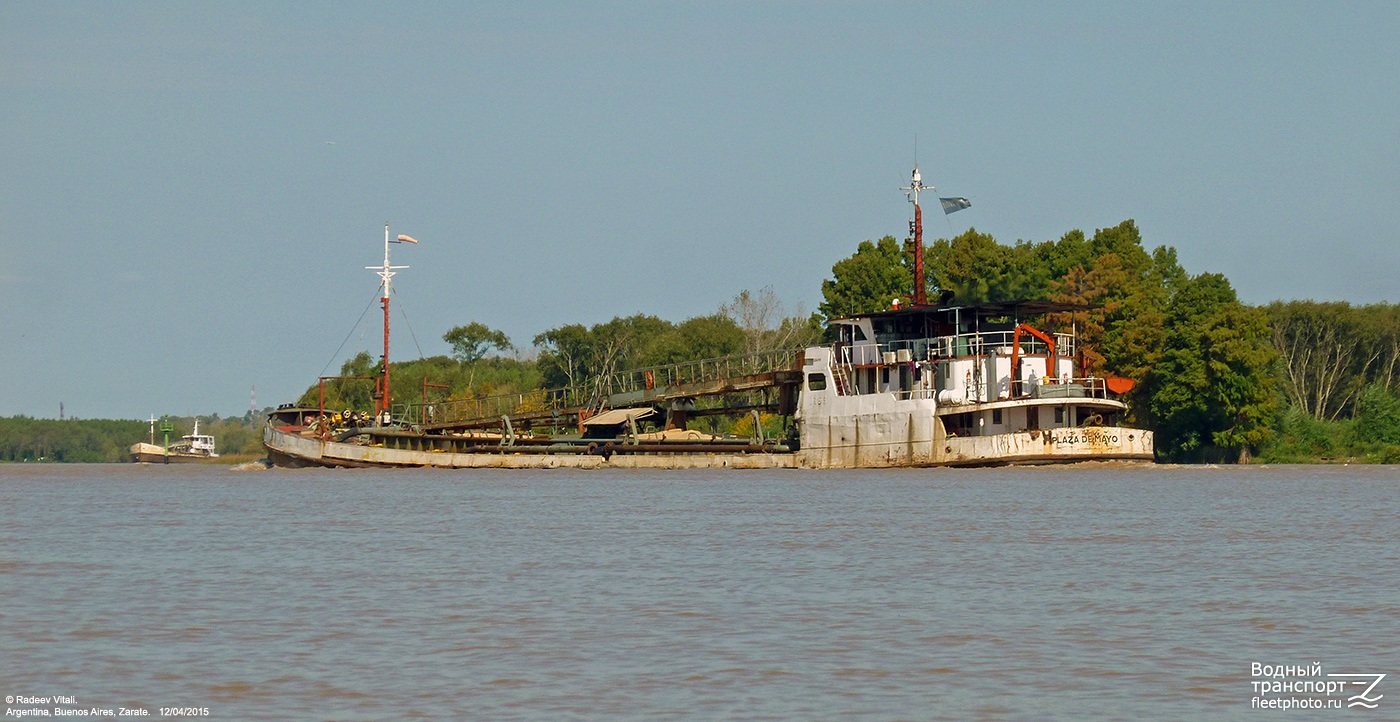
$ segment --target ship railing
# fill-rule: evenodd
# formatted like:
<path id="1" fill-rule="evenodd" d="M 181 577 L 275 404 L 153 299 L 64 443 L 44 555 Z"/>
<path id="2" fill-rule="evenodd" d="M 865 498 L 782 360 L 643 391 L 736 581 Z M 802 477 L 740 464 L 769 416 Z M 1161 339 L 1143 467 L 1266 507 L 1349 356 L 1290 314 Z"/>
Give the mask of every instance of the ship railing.
<path id="1" fill-rule="evenodd" d="M 1066 375 L 1061 377 L 1048 379 L 1044 378 L 1015 380 L 1010 383 L 1011 394 L 1007 398 L 1057 398 L 1076 399 L 1080 398 L 1107 399 L 1111 397 L 1104 378 L 1092 376 L 1086 377 L 1070 377 Z"/>
<path id="2" fill-rule="evenodd" d="M 1110 399 L 1114 396 L 1108 390 L 1105 379 L 1100 377 L 1071 377 L 1065 376 L 1048 380 L 1041 378 L 1016 380 L 1008 383 L 1005 377 L 995 382 L 971 382 L 963 386 L 964 395 L 959 403 L 981 403 L 1031 398 L 1048 399 L 1063 399 L 1067 401 L 1086 399 Z"/>
<path id="3" fill-rule="evenodd" d="M 907 349 L 914 360 L 925 360 L 994 354 L 1006 356 L 1010 354 L 1016 339 L 1013 331 L 998 331 L 890 341 L 866 352 L 873 360 L 866 363 L 879 363 L 880 352 Z M 1077 338 L 1072 334 L 1057 333 L 1053 336 L 1056 342 L 1056 355 L 1063 357 L 1075 356 L 1078 349 Z M 1044 355 L 1049 351 L 1044 341 L 1024 333 L 1020 340 L 1022 355 Z"/>
<path id="4" fill-rule="evenodd" d="M 777 371 L 795 370 L 800 368 L 798 361 L 802 349 L 779 349 L 614 372 L 593 380 L 602 396 L 663 388 L 681 387 L 765 374 Z"/>
<path id="5" fill-rule="evenodd" d="M 882 343 L 868 342 L 838 345 L 840 360 L 853 366 L 887 365 L 886 353 L 894 353 L 897 359 L 902 351 L 907 351 L 908 358 L 914 361 L 921 361 L 992 354 L 1009 357 L 1016 340 L 1013 331 L 998 331 L 935 337 L 893 340 Z M 1046 342 L 1024 333 L 1020 338 L 1021 356 L 1045 355 L 1049 352 Z M 1060 357 L 1072 357 L 1078 352 L 1078 343 L 1074 334 L 1058 334 L 1054 335 L 1056 343 L 1056 355 Z"/>

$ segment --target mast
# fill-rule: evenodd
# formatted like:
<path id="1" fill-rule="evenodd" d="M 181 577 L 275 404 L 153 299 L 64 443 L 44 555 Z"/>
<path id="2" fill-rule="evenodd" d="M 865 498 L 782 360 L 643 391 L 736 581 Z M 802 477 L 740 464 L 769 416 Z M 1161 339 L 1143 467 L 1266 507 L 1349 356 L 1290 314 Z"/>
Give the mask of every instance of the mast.
<path id="1" fill-rule="evenodd" d="M 900 188 L 910 192 L 905 195 L 914 206 L 914 218 L 910 223 L 910 231 L 913 239 L 914 251 L 914 283 L 913 306 L 919 306 L 927 305 L 925 274 L 923 260 L 922 227 L 921 207 L 919 203 L 919 192 L 925 190 L 936 190 L 931 186 L 924 186 L 921 181 L 921 176 L 916 164 L 912 172 L 911 186 Z"/>
<path id="2" fill-rule="evenodd" d="M 390 410 L 390 395 L 389 386 L 390 376 L 389 357 L 390 335 L 390 302 L 391 280 L 395 270 L 408 268 L 408 266 L 390 266 L 389 243 L 407 240 L 416 244 L 417 241 L 402 235 L 395 241 L 390 240 L 388 222 L 385 226 L 383 263 L 381 267 L 365 267 L 369 270 L 375 270 L 381 278 L 383 321 L 383 364 L 380 396 L 376 408 L 376 416 L 379 417 Z"/>

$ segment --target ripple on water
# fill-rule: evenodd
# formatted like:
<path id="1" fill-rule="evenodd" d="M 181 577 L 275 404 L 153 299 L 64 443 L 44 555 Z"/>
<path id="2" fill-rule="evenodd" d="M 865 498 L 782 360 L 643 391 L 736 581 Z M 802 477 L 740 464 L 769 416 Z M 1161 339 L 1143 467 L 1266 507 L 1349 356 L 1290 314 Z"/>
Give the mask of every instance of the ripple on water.
<path id="1" fill-rule="evenodd" d="M 3 680 L 25 688 L 60 683 L 94 705 L 185 700 L 231 719 L 335 718 L 824 719 L 1250 718 L 1249 662 L 1323 662 L 1330 668 L 1400 669 L 1399 653 L 1375 641 L 1400 637 L 1400 610 L 1383 580 L 1400 574 L 1400 558 L 1388 546 L 1400 533 L 1400 490 L 1394 470 L 1121 468 L 891 472 L 615 473 L 335 472 L 95 469 L 51 469 L 0 478 L 0 490 L 16 508 L 44 510 L 0 520 L 1 632 L 25 668 Z"/>

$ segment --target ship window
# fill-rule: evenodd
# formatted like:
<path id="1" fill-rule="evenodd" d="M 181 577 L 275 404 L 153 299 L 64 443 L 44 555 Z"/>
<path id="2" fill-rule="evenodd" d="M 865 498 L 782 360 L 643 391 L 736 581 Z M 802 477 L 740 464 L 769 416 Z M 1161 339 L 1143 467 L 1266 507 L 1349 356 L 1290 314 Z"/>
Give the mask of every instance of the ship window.
<path id="1" fill-rule="evenodd" d="M 1002 410 L 1003 409 L 997 408 L 992 410 L 992 423 L 995 425 L 999 425 L 1003 423 Z"/>
<path id="2" fill-rule="evenodd" d="M 809 390 L 816 391 L 820 391 L 826 389 L 826 379 L 824 373 L 814 373 L 808 375 L 808 384 Z"/>
<path id="3" fill-rule="evenodd" d="M 1026 428 L 1029 430 L 1039 430 L 1039 407 L 1027 407 L 1027 424 Z"/>
<path id="4" fill-rule="evenodd" d="M 881 383 L 886 386 L 888 386 L 890 378 L 890 373 L 888 367 L 881 369 Z"/>
<path id="5" fill-rule="evenodd" d="M 1059 424 L 1063 424 L 1065 416 L 1064 411 L 1064 407 L 1055 407 L 1055 423 Z"/>

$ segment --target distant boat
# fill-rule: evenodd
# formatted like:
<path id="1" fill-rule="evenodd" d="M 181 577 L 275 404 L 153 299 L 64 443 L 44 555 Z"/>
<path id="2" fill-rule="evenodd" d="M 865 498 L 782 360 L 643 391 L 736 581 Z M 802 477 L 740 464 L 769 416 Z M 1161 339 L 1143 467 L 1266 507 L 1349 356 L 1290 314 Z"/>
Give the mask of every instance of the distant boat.
<path id="1" fill-rule="evenodd" d="M 181 437 L 180 441 L 170 444 L 168 448 L 154 444 L 154 419 L 152 419 L 152 430 L 151 443 L 140 442 L 131 446 L 129 451 L 134 463 L 184 463 L 219 457 L 215 450 L 215 438 L 211 435 L 200 435 L 196 418 L 193 433 Z"/>

